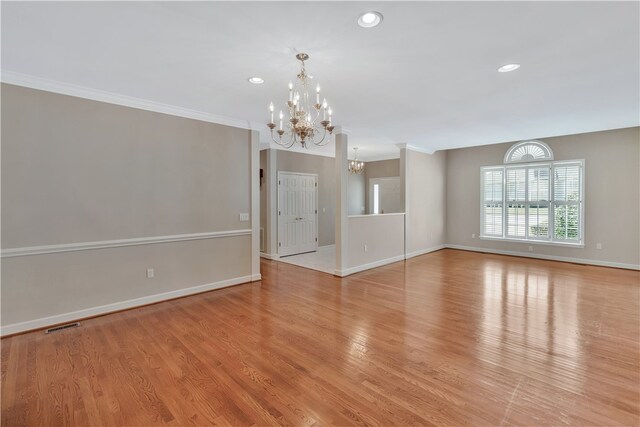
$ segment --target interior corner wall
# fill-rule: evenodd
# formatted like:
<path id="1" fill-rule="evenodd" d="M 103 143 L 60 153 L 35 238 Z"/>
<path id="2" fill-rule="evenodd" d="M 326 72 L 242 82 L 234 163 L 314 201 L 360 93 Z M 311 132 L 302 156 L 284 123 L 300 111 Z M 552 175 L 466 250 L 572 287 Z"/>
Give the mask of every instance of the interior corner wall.
<path id="1" fill-rule="evenodd" d="M 283 150 L 274 150 L 276 157 L 277 172 L 290 172 L 318 174 L 318 246 L 334 245 L 335 241 L 335 211 L 336 189 L 335 166 L 335 159 L 331 157 L 292 152 Z"/>
<path id="2" fill-rule="evenodd" d="M 488 241 L 479 239 L 480 229 L 480 170 L 482 166 L 502 165 L 504 156 L 513 143 L 489 145 L 449 150 L 447 157 L 447 244 L 456 247 L 531 255 L 540 255 L 557 259 L 580 260 L 608 265 L 638 268 L 640 262 L 640 127 L 621 129 L 541 139 L 553 150 L 555 160 L 569 160 L 584 159 L 584 232 L 585 244 L 584 248 L 565 247 L 515 242 Z M 602 249 L 597 249 L 597 243 L 602 243 Z M 532 245 L 533 254 L 527 248 Z"/>
<path id="3" fill-rule="evenodd" d="M 2 173 L 2 333 L 71 319 L 65 316 L 100 315 L 100 310 L 119 309 L 164 298 L 251 280 L 252 235 L 249 222 L 239 222 L 239 213 L 251 213 L 251 135 L 247 130 L 10 85 L 3 84 L 1 101 Z M 45 252 L 37 255 L 5 256 L 8 250 L 21 252 L 43 246 Z M 146 279 L 147 268 L 155 269 L 155 279 Z M 145 244 L 133 243 L 147 238 L 156 241 Z M 114 247 L 94 248 L 109 241 Z"/>
<path id="4" fill-rule="evenodd" d="M 447 151 L 440 151 L 433 154 L 428 154 L 404 148 L 402 166 L 404 177 L 404 191 L 406 219 L 405 237 L 406 257 L 408 258 L 442 248 L 446 241 L 446 224 L 447 220 L 446 203 L 446 194 L 447 188 L 446 181 Z"/>
<path id="5" fill-rule="evenodd" d="M 357 174 L 349 173 L 348 180 L 348 215 L 364 215 L 366 211 L 365 200 L 365 178 L 364 174 Z"/>

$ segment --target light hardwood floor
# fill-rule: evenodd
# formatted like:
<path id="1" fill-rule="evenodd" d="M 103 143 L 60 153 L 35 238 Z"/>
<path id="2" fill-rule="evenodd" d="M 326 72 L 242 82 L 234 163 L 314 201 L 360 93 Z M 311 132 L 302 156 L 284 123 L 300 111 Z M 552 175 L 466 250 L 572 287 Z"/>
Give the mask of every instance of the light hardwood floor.
<path id="1" fill-rule="evenodd" d="M 638 425 L 640 421 L 639 300 L 639 272 L 450 250 L 444 250 L 342 279 L 283 263 L 262 261 L 262 281 L 83 321 L 81 327 L 48 335 L 38 332 L 2 339 L 2 426 L 69 425 L 318 425 Z"/>

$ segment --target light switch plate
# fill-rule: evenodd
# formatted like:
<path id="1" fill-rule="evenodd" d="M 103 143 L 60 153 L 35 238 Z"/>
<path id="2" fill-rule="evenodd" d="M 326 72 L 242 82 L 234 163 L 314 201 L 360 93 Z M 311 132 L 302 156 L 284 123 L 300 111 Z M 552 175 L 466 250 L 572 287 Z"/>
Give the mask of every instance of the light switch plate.
<path id="1" fill-rule="evenodd" d="M 239 220 L 242 221 L 249 221 L 249 213 L 240 213 L 239 216 Z"/>

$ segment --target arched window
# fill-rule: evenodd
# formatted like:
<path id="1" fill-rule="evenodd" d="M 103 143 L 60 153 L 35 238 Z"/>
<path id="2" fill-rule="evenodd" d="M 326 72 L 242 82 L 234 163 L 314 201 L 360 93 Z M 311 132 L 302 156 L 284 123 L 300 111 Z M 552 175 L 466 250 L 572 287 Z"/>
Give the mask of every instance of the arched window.
<path id="1" fill-rule="evenodd" d="M 541 141 L 526 141 L 517 143 L 510 148 L 507 152 L 504 159 L 504 164 L 551 160 L 553 160 L 553 153 L 548 145 Z"/>
<path id="2" fill-rule="evenodd" d="M 524 241 L 532 243 L 584 246 L 583 217 L 583 178 L 584 160 L 573 160 L 553 161 L 553 154 L 548 145 L 541 141 L 525 141 L 514 144 L 506 153 L 503 165 L 481 167 L 480 238 L 485 239 L 516 241 Z"/>

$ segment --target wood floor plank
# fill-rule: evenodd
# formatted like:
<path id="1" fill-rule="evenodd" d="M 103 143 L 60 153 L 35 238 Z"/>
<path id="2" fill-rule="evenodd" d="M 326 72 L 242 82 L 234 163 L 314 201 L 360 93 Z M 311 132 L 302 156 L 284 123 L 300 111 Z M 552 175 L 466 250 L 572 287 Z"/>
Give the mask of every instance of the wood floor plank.
<path id="1" fill-rule="evenodd" d="M 343 278 L 273 261 L 261 261 L 262 281 L 219 290 L 83 321 L 81 327 L 46 335 L 37 331 L 1 340 L 1 422 L 3 426 L 62 425 L 174 425 L 178 426 L 349 425 L 640 425 L 640 272 L 451 250 L 444 250 Z"/>

